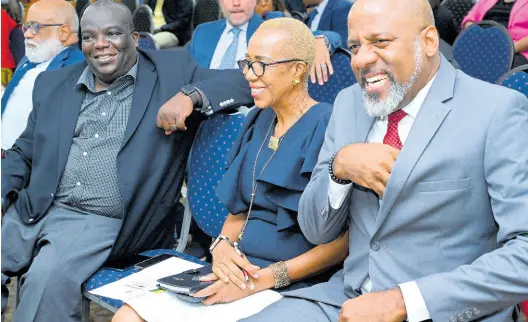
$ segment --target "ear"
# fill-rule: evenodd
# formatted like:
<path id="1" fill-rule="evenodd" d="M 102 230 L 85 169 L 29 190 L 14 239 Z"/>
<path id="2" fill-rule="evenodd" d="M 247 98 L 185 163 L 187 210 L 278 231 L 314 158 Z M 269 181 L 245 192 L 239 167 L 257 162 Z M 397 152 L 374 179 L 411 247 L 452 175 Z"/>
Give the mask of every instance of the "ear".
<path id="1" fill-rule="evenodd" d="M 296 62 L 294 66 L 294 72 L 295 70 L 294 76 L 295 74 L 295 79 L 302 80 L 304 76 L 307 72 L 307 64 L 304 62 Z"/>
<path id="2" fill-rule="evenodd" d="M 438 30 L 433 26 L 429 26 L 422 31 L 422 39 L 424 43 L 424 50 L 425 54 L 429 57 L 431 57 L 437 54 L 438 53 L 439 43 L 439 37 Z"/>
<path id="3" fill-rule="evenodd" d="M 66 42 L 70 37 L 72 33 L 72 30 L 70 26 L 66 24 L 63 24 L 59 29 L 58 31 L 59 39 L 62 43 Z"/>
<path id="4" fill-rule="evenodd" d="M 135 43 L 136 47 L 138 46 L 139 33 L 137 32 L 133 32 L 132 35 L 133 38 Z"/>

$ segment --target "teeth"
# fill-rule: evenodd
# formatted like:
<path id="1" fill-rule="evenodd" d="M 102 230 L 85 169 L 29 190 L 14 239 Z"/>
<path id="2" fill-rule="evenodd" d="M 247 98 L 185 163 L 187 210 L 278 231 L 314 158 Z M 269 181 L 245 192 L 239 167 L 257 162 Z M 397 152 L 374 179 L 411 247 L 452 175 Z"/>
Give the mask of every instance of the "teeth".
<path id="1" fill-rule="evenodd" d="M 376 82 L 387 79 L 388 77 L 385 75 L 377 75 L 372 77 L 366 78 L 366 80 L 369 84 L 370 83 Z"/>
<path id="2" fill-rule="evenodd" d="M 251 91 L 253 94 L 257 94 L 261 93 L 264 89 L 262 88 L 252 88 Z"/>

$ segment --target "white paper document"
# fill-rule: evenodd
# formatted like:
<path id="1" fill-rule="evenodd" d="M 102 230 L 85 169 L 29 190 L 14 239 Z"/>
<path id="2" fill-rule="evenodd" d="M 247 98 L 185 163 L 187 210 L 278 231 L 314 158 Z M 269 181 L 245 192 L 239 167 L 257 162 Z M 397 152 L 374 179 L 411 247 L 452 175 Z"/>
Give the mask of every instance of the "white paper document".
<path id="1" fill-rule="evenodd" d="M 227 304 L 218 304 L 210 306 L 189 303 L 178 299 L 172 292 L 157 291 L 156 280 L 166 276 L 177 274 L 190 269 L 200 267 L 201 265 L 175 257 L 166 260 L 115 282 L 90 291 L 91 294 L 117 299 L 127 303 L 144 319 L 150 322 L 201 322 L 205 321 L 226 322 L 233 322 L 257 313 L 269 305 L 280 299 L 281 295 L 277 292 L 269 290 L 257 293 L 246 298 Z"/>

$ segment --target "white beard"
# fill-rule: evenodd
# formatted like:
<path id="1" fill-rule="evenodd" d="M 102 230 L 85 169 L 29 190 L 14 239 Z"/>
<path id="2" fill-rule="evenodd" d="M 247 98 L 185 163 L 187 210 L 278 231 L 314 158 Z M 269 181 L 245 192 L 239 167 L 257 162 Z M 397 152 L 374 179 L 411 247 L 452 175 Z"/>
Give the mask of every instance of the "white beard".
<path id="1" fill-rule="evenodd" d="M 36 43 L 27 38 L 25 41 L 25 53 L 30 62 L 37 63 L 47 62 L 55 57 L 65 46 L 55 37 L 53 37 L 40 43 Z M 29 44 L 34 46 L 28 46 Z"/>
<path id="2" fill-rule="evenodd" d="M 384 100 L 380 100 L 379 94 L 370 94 L 363 90 L 363 99 L 366 111 L 369 116 L 382 118 L 387 116 L 396 110 L 397 110 L 404 97 L 415 84 L 422 72 L 423 68 L 423 51 L 420 45 L 418 38 L 415 39 L 415 68 L 408 82 L 402 84 L 398 84 L 392 75 L 388 73 L 390 84 L 390 89 L 387 96 Z"/>

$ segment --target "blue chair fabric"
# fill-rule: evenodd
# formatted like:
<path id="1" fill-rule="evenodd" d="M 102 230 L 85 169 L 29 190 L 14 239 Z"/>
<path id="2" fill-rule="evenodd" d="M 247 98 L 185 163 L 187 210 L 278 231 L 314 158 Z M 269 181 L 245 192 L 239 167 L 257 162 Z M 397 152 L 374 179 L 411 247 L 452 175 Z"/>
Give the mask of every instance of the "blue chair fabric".
<path id="1" fill-rule="evenodd" d="M 133 15 L 133 21 L 134 27 L 137 32 L 144 32 L 152 34 L 154 30 L 153 12 L 151 8 L 147 5 L 141 4 L 135 11 Z"/>
<path id="2" fill-rule="evenodd" d="M 105 268 L 103 267 L 90 278 L 85 284 L 83 295 L 91 300 L 108 309 L 115 312 L 125 303 L 121 301 L 105 297 L 97 296 L 87 293 L 90 291 L 97 288 L 117 281 L 139 271 L 137 268 L 132 267 L 124 271 L 119 271 L 109 268 Z M 207 263 L 188 255 L 169 249 L 159 249 L 157 250 L 151 250 L 141 253 L 143 255 L 153 257 L 162 254 L 170 254 L 189 261 L 199 264 L 206 265 Z"/>
<path id="3" fill-rule="evenodd" d="M 461 70 L 469 75 L 487 82 L 495 84 L 499 79 L 503 75 L 511 69 L 514 53 L 514 49 L 513 42 L 506 29 L 500 24 L 490 21 L 485 21 L 471 26 L 462 32 L 456 40 L 453 47 L 453 55 Z"/>
<path id="4" fill-rule="evenodd" d="M 150 33 L 144 32 L 139 32 L 138 45 L 139 48 L 145 50 L 158 50 L 157 46 L 153 37 Z"/>
<path id="5" fill-rule="evenodd" d="M 350 64 L 351 58 L 351 53 L 347 50 L 343 49 L 339 49 L 331 56 L 331 60 L 334 70 L 334 74 L 330 76 L 328 82 L 323 85 L 309 83 L 309 92 L 312 98 L 320 102 L 325 102 L 331 104 L 333 104 L 338 93 L 345 88 L 354 85 L 357 81 Z"/>
<path id="6" fill-rule="evenodd" d="M 523 65 L 511 70 L 502 77 L 498 82 L 499 85 L 513 89 L 518 91 L 522 93 L 528 97 L 528 65 Z"/>
<path id="7" fill-rule="evenodd" d="M 457 27 L 459 32 L 461 28 L 461 24 L 464 18 L 471 9 L 472 9 L 476 2 L 475 0 L 445 0 L 440 4 L 445 7 L 453 14 L 453 18 L 454 22 Z"/>
<path id="8" fill-rule="evenodd" d="M 219 113 L 213 115 L 203 122 L 195 138 L 189 159 L 188 166 L 187 196 L 190 209 L 193 216 L 200 229 L 210 236 L 215 237 L 219 235 L 228 212 L 224 204 L 217 199 L 215 189 L 225 173 L 226 169 L 226 157 L 241 129 L 245 119 L 245 115 L 241 113 L 233 114 L 227 114 Z"/>

